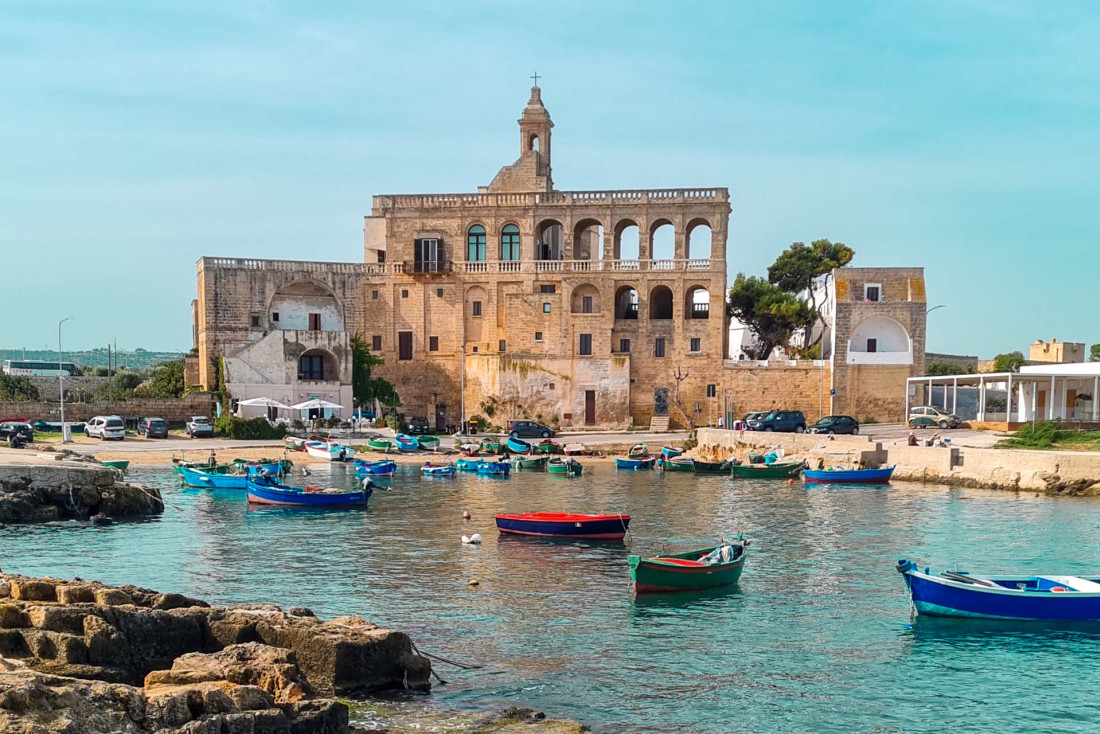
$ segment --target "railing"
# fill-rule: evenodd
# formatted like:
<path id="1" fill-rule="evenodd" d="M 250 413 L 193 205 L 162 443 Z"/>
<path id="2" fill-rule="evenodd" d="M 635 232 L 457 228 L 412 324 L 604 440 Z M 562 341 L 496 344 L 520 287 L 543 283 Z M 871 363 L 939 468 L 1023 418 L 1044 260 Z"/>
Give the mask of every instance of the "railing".
<path id="1" fill-rule="evenodd" d="M 443 208 L 514 207 L 629 204 L 672 203 L 688 204 L 693 203 L 728 202 L 729 198 L 728 188 L 703 188 L 697 189 L 595 191 L 564 191 L 517 193 L 378 195 L 374 197 L 374 208 L 381 210 L 404 208 Z"/>
<path id="2" fill-rule="evenodd" d="M 368 268 L 385 268 L 384 264 L 324 262 L 279 260 L 209 257 L 202 257 L 198 262 L 199 269 L 230 269 L 284 271 L 294 271 L 316 273 L 359 274 L 368 273 Z"/>
<path id="3" fill-rule="evenodd" d="M 198 262 L 199 269 L 211 270 L 222 269 L 260 270 L 317 274 L 340 274 L 374 276 L 398 275 L 408 273 L 446 273 L 454 271 L 473 274 L 567 272 L 698 272 L 724 268 L 722 261 L 712 261 L 708 259 L 650 260 L 512 260 L 458 261 L 363 263 L 333 263 L 298 261 L 222 258 L 203 257 Z"/>
<path id="4" fill-rule="evenodd" d="M 693 303 L 690 310 L 690 314 L 689 318 L 694 319 L 708 319 L 709 317 L 710 303 Z"/>

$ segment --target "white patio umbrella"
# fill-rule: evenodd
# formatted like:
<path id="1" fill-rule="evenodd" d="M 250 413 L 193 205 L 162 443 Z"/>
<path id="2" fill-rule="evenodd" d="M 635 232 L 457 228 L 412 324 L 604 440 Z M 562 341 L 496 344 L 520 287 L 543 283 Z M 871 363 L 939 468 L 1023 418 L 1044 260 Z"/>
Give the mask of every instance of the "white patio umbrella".
<path id="1" fill-rule="evenodd" d="M 278 401 L 265 397 L 260 397 L 238 401 L 237 406 L 256 407 L 261 407 L 283 409 L 290 409 L 290 407 Z"/>
<path id="2" fill-rule="evenodd" d="M 315 398 L 289 407 L 293 409 L 298 410 L 331 409 L 340 409 L 344 406 L 317 398 Z"/>

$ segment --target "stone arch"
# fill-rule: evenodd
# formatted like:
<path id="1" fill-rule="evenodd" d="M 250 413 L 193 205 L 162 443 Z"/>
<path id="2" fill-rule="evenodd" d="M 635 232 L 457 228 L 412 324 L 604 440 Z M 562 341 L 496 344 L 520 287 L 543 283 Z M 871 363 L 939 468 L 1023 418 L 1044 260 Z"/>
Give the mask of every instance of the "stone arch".
<path id="1" fill-rule="evenodd" d="M 615 224 L 615 231 L 613 253 L 613 260 L 638 260 L 640 256 L 640 227 L 633 219 L 623 219 Z"/>
<path id="2" fill-rule="evenodd" d="M 601 313 L 601 299 L 599 290 L 593 285 L 588 283 L 584 283 L 573 289 L 571 296 L 571 312 L 575 314 L 597 314 Z"/>
<path id="3" fill-rule="evenodd" d="M 686 228 L 687 254 L 688 259 L 711 259 L 712 255 L 713 235 L 713 229 L 709 221 L 704 218 L 695 218 L 689 222 Z"/>
<path id="4" fill-rule="evenodd" d="M 540 222 L 536 228 L 534 260 L 562 260 L 564 256 L 563 226 L 558 220 L 548 219 Z"/>
<path id="5" fill-rule="evenodd" d="M 692 285 L 686 291 L 684 303 L 684 319 L 705 319 L 709 318 L 711 296 L 708 288 L 703 285 Z"/>
<path id="6" fill-rule="evenodd" d="M 875 315 L 867 318 L 857 324 L 852 331 L 848 344 L 849 355 L 856 354 L 909 354 L 911 362 L 912 341 L 906 328 L 899 322 L 889 316 Z"/>
<path id="7" fill-rule="evenodd" d="M 650 225 L 649 233 L 650 239 L 650 259 L 655 260 L 675 260 L 675 225 L 668 219 L 662 218 L 653 221 Z"/>
<path id="8" fill-rule="evenodd" d="M 639 292 L 631 285 L 625 285 L 618 287 L 615 293 L 615 319 L 637 320 L 640 308 L 639 304 L 640 300 Z"/>
<path id="9" fill-rule="evenodd" d="M 598 219 L 590 218 L 583 218 L 575 224 L 573 230 L 573 260 L 598 260 L 602 258 L 603 225 Z"/>
<path id="10" fill-rule="evenodd" d="M 313 348 L 303 352 L 298 358 L 298 381 L 339 381 L 340 375 L 339 362 L 333 353 L 321 348 Z"/>
<path id="11" fill-rule="evenodd" d="M 342 302 L 333 289 L 326 283 L 310 278 L 288 281 L 278 288 L 267 303 L 267 317 L 272 328 L 287 330 L 311 330 L 311 314 L 320 316 L 320 331 L 345 331 L 344 307 Z"/>
<path id="12" fill-rule="evenodd" d="M 669 320 L 673 318 L 673 295 L 671 290 L 668 286 L 662 285 L 657 285 L 650 291 L 649 298 L 649 320 Z"/>
<path id="13" fill-rule="evenodd" d="M 538 133 L 531 133 L 528 138 L 528 150 L 538 152 L 540 151 L 540 141 Z"/>
<path id="14" fill-rule="evenodd" d="M 509 221 L 500 228 L 498 253 L 499 259 L 503 261 L 519 261 L 522 257 L 522 232 L 517 222 Z"/>

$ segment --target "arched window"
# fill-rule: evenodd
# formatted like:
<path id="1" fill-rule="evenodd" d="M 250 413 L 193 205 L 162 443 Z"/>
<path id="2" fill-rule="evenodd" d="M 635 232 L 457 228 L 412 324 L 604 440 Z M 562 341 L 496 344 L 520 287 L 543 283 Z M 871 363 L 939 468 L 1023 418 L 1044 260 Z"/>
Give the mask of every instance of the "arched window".
<path id="1" fill-rule="evenodd" d="M 657 286 L 650 292 L 650 320 L 667 320 L 673 318 L 673 296 L 671 290 L 665 286 Z"/>
<path id="2" fill-rule="evenodd" d="M 520 231 L 518 227 L 510 224 L 504 227 L 501 232 L 500 253 L 500 260 L 505 261 L 513 261 L 521 259 L 520 242 Z"/>
<path id="3" fill-rule="evenodd" d="M 537 134 L 532 134 L 529 139 L 529 150 L 538 152 L 540 149 L 540 143 L 539 138 Z"/>
<path id="4" fill-rule="evenodd" d="M 467 237 L 467 261 L 482 261 L 486 260 L 486 244 L 487 240 L 485 227 L 479 225 L 475 225 L 469 229 Z"/>

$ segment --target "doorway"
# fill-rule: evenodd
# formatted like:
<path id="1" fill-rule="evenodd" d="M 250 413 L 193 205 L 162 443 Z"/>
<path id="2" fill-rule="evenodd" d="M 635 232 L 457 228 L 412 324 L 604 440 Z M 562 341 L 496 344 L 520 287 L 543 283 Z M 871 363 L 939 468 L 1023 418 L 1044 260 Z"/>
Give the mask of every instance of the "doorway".
<path id="1" fill-rule="evenodd" d="M 596 422 L 596 390 L 585 390 L 585 426 L 593 426 Z"/>
<path id="2" fill-rule="evenodd" d="M 446 406 L 438 403 L 435 408 L 435 430 L 440 433 L 445 433 L 447 428 L 446 423 Z"/>
<path id="3" fill-rule="evenodd" d="M 659 416 L 664 416 L 668 415 L 669 407 L 669 388 L 664 387 L 654 389 L 654 415 Z"/>

